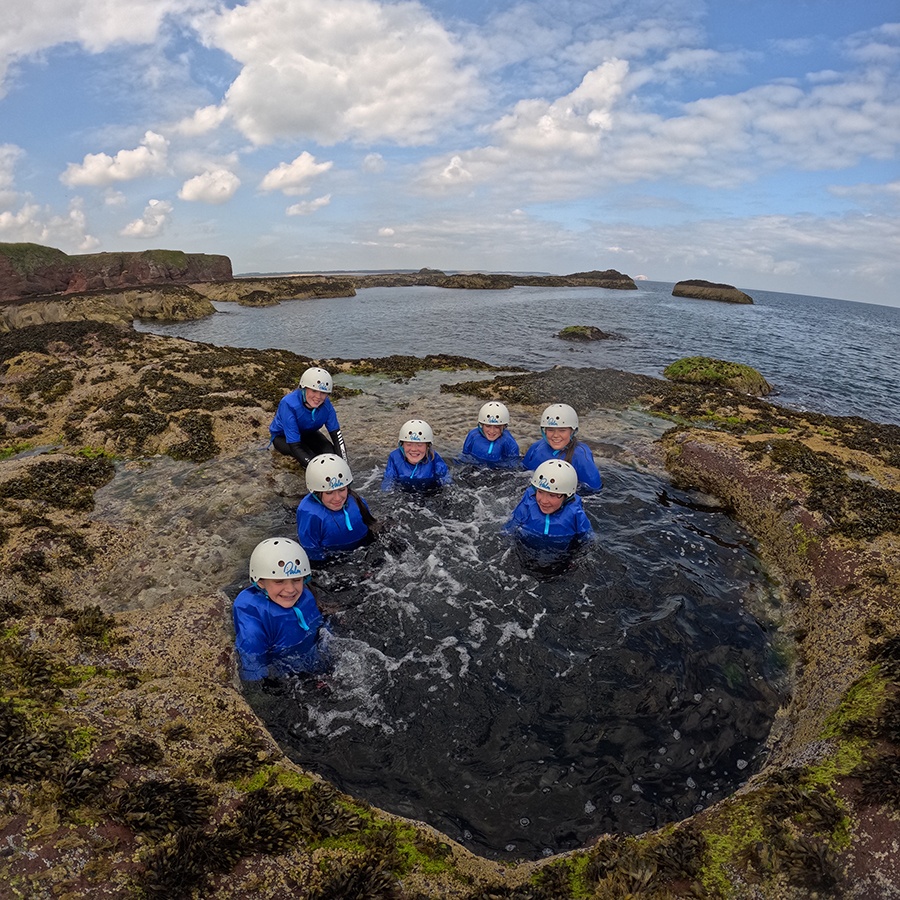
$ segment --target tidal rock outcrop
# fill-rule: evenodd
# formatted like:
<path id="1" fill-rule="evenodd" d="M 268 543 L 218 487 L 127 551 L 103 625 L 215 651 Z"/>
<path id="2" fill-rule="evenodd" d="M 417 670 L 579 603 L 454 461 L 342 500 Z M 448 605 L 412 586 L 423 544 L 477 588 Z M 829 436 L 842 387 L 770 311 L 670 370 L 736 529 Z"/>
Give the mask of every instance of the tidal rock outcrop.
<path id="1" fill-rule="evenodd" d="M 575 325 L 573 326 L 567 326 L 557 333 L 557 337 L 572 342 L 581 343 L 613 339 L 622 339 L 622 336 L 611 332 L 605 332 L 596 326 L 584 325 Z"/>
<path id="2" fill-rule="evenodd" d="M 665 377 L 674 382 L 724 387 L 756 396 L 766 396 L 771 392 L 772 388 L 765 378 L 755 369 L 747 365 L 699 356 L 683 358 L 667 366 L 663 373 Z"/>
<path id="3" fill-rule="evenodd" d="M 67 294 L 31 299 L 20 299 L 0 304 L 0 333 L 33 325 L 46 325 L 51 323 L 87 321 L 130 325 L 135 318 L 162 321 L 184 321 L 198 319 L 214 313 L 215 308 L 207 297 L 187 285 L 161 285 L 131 290 L 106 291 Z"/>
<path id="4" fill-rule="evenodd" d="M 104 253 L 69 255 L 60 250 L 33 243 L 0 243 L 0 301 L 45 295 L 162 284 L 185 284 L 202 281 L 229 281 L 232 277 L 231 261 L 227 256 L 190 253 L 168 250 L 149 250 L 138 252 Z"/>
<path id="5" fill-rule="evenodd" d="M 739 304 L 753 304 L 753 298 L 731 285 L 710 282 L 703 280 L 686 280 L 678 282 L 674 287 L 671 295 L 675 296 Z"/>

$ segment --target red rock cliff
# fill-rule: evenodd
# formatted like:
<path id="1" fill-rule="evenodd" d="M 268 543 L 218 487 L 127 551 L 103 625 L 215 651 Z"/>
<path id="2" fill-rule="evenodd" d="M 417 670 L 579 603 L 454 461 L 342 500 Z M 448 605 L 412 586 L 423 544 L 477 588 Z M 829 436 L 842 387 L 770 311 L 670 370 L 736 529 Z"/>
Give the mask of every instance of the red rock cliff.
<path id="1" fill-rule="evenodd" d="M 151 284 L 184 283 L 232 280 L 232 268 L 230 258 L 221 255 L 195 254 L 166 250 L 150 250 L 139 252 L 101 253 L 70 256 L 57 249 L 30 243 L 0 243 L 0 301 L 41 295 L 126 287 Z"/>

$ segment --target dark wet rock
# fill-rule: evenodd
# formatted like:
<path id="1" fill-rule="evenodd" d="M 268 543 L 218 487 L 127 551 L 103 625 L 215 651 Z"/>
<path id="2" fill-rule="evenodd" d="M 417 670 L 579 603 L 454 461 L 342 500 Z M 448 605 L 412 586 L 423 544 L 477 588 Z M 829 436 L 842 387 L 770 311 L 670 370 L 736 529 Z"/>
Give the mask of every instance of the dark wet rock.
<path id="1" fill-rule="evenodd" d="M 605 332 L 595 326 L 585 325 L 575 325 L 563 328 L 557 335 L 561 339 L 576 343 L 589 342 L 604 340 L 617 339 L 621 340 L 623 336 L 610 332 Z"/>
<path id="2" fill-rule="evenodd" d="M 611 369 L 577 368 L 558 366 L 546 372 L 511 375 L 500 375 L 489 381 L 475 381 L 442 386 L 442 391 L 467 394 L 486 399 L 491 398 L 531 405 L 545 405 L 556 402 L 566 402 L 581 412 L 602 408 L 622 409 L 649 397 L 658 398 L 668 394 L 669 386 L 660 379 Z"/>
<path id="3" fill-rule="evenodd" d="M 681 281 L 675 284 L 671 295 L 675 296 L 739 304 L 753 304 L 753 298 L 731 285 L 716 283 L 696 279 Z"/>

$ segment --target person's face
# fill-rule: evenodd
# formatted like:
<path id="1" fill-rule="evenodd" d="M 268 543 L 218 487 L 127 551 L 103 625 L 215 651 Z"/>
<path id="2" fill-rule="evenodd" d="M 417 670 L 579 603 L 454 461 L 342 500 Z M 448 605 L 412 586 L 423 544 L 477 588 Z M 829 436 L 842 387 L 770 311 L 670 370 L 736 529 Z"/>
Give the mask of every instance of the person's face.
<path id="1" fill-rule="evenodd" d="M 491 424 L 482 424 L 482 432 L 488 441 L 495 441 L 501 436 L 504 426 Z"/>
<path id="2" fill-rule="evenodd" d="M 287 609 L 293 607 L 302 593 L 304 585 L 304 578 L 292 578 L 288 579 L 258 579 L 257 583 L 259 587 L 265 591 L 269 599 L 281 607 Z"/>
<path id="3" fill-rule="evenodd" d="M 405 441 L 400 444 L 406 460 L 413 465 L 420 462 L 425 458 L 427 450 L 427 446 L 426 442 L 419 442 Z"/>
<path id="4" fill-rule="evenodd" d="M 545 430 L 545 438 L 553 450 L 559 450 L 565 448 L 569 444 L 574 429 L 565 427 L 547 427 Z"/>
<path id="5" fill-rule="evenodd" d="M 344 505 L 347 499 L 348 493 L 348 488 L 344 487 L 334 490 L 321 492 L 320 496 L 324 506 L 330 510 L 335 511 L 339 511 Z"/>
<path id="6" fill-rule="evenodd" d="M 537 504 L 541 512 L 546 515 L 551 514 L 559 510 L 563 504 L 564 500 L 564 495 L 550 492 L 540 489 L 536 489 L 535 496 Z"/>
<path id="7" fill-rule="evenodd" d="M 309 388 L 305 388 L 305 401 L 307 406 L 311 408 L 316 408 L 320 406 L 328 396 L 327 393 Z"/>

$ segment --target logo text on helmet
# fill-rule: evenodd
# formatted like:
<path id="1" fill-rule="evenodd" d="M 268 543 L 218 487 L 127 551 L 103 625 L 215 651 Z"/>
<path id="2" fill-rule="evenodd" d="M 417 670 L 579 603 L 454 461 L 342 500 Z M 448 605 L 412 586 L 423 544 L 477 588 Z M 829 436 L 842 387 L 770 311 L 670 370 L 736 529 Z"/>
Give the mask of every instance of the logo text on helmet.
<path id="1" fill-rule="evenodd" d="M 289 561 L 283 564 L 283 572 L 286 577 L 302 577 L 303 573 L 302 569 L 298 561 Z"/>

